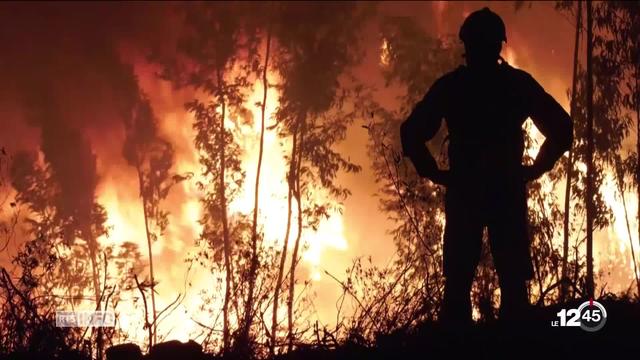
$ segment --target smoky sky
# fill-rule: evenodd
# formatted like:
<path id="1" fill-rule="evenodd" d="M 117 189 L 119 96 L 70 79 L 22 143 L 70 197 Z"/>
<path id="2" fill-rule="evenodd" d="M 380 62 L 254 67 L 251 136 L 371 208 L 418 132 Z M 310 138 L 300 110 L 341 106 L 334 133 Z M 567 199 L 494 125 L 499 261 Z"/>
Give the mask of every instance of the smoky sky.
<path id="1" fill-rule="evenodd" d="M 139 91 L 132 64 L 141 61 L 151 52 L 171 52 L 179 35 L 182 21 L 177 4 L 164 2 L 36 3 L 0 3 L 0 145 L 11 151 L 40 149 L 54 169 L 55 176 L 71 197 L 86 205 L 94 195 L 97 180 L 95 158 L 91 143 L 86 138 L 88 132 L 102 134 L 122 126 L 131 111 Z M 564 24 L 556 19 L 540 29 L 539 21 L 543 16 L 542 9 L 553 5 L 534 4 L 533 8 L 515 12 L 512 3 L 446 3 L 437 6 L 430 2 L 382 3 L 377 7 L 382 16 L 413 16 L 433 35 L 443 32 L 455 33 L 465 14 L 469 11 L 488 5 L 501 14 L 507 23 L 510 45 L 518 46 L 518 63 L 526 66 L 533 61 L 549 75 L 559 79 L 560 95 L 566 90 L 570 56 L 571 33 L 559 26 Z M 364 165 L 368 160 L 362 151 L 362 142 L 349 139 L 344 146 L 347 152 L 362 154 L 359 162 Z M 364 78 L 380 78 L 374 55 L 362 74 Z M 367 49 L 378 50 L 379 33 L 373 26 L 367 35 Z M 527 57 L 523 54 L 533 54 L 529 47 L 546 56 Z"/>
<path id="2" fill-rule="evenodd" d="M 122 54 L 128 45 L 140 49 L 151 49 L 163 33 L 159 24 L 171 6 L 167 4 L 59 3 L 12 3 L 0 5 L 0 111 L 1 117 L 0 142 L 11 151 L 40 149 L 53 171 L 54 178 L 60 185 L 63 194 L 62 207 L 65 211 L 88 213 L 92 205 L 97 182 L 95 157 L 90 143 L 84 136 L 88 128 L 107 131 L 130 116 L 139 91 L 132 65 L 124 60 Z"/>

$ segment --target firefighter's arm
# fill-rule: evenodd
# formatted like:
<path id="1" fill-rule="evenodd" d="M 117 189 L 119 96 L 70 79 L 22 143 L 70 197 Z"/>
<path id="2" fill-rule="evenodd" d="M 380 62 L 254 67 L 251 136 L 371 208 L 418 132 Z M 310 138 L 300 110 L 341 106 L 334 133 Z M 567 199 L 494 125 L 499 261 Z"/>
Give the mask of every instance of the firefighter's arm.
<path id="1" fill-rule="evenodd" d="M 402 123 L 400 131 L 402 147 L 404 155 L 410 158 L 420 176 L 429 178 L 436 183 L 443 183 L 443 173 L 438 168 L 436 161 L 426 145 L 426 142 L 434 137 L 441 125 L 443 114 L 443 107 L 442 85 L 440 79 L 431 87 L 424 97 L 415 107 L 407 119 Z"/>
<path id="2" fill-rule="evenodd" d="M 538 129 L 546 137 L 540 149 L 532 167 L 532 173 L 530 177 L 535 179 L 553 168 L 555 164 L 566 151 L 570 150 L 573 139 L 573 123 L 570 116 L 553 97 L 549 94 L 532 78 L 530 78 L 529 110 L 531 118 Z"/>

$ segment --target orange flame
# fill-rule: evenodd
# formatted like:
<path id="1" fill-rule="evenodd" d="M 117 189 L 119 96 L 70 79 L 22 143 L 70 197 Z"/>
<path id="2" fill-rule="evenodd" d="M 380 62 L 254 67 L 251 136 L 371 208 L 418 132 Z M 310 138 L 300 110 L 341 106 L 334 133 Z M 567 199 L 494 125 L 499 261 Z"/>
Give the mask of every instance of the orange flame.
<path id="1" fill-rule="evenodd" d="M 193 173 L 195 177 L 181 183 L 171 194 L 164 205 L 170 210 L 168 231 L 152 245 L 157 294 L 156 299 L 158 312 L 173 302 L 178 294 L 186 292 L 185 297 L 177 309 L 159 324 L 157 337 L 185 341 L 193 337 L 197 330 L 203 330 L 194 320 L 211 326 L 211 318 L 199 310 L 203 304 L 198 292 L 213 289 L 215 275 L 204 271 L 193 271 L 187 274 L 187 265 L 182 260 L 195 250 L 193 244 L 202 229 L 199 220 L 202 214 L 200 201 L 202 194 L 195 184 L 203 178 L 193 142 L 195 133 L 192 127 L 193 117 L 181 110 L 169 112 L 160 116 L 159 128 L 176 150 L 176 161 L 173 170 L 178 173 Z M 138 186 L 134 170 L 120 160 L 98 169 L 102 180 L 98 189 L 98 201 L 105 206 L 108 216 L 107 224 L 111 227 L 110 236 L 99 239 L 102 243 L 117 245 L 129 240 L 139 245 L 143 259 L 148 260 L 142 206 L 137 192 Z M 282 139 L 272 130 L 266 130 L 260 189 L 259 227 L 264 233 L 265 244 L 281 247 L 286 223 L 288 187 L 285 180 L 287 165 L 283 156 L 290 148 L 290 139 Z M 243 190 L 229 205 L 230 213 L 252 214 L 253 210 L 255 177 L 259 143 L 261 110 L 256 104 L 262 100 L 263 85 L 257 82 L 246 102 L 255 120 L 249 124 L 227 120 L 230 127 L 233 123 L 243 152 L 242 165 L 246 175 Z M 332 266 L 323 255 L 327 249 L 347 250 L 347 242 L 341 214 L 336 214 L 321 222 L 317 232 L 307 228 L 303 234 L 301 251 L 304 267 L 299 275 L 314 280 L 321 280 L 320 265 Z M 143 330 L 144 316 L 141 301 L 121 301 L 117 310 L 121 313 L 119 327 L 130 335 L 132 341 L 143 343 L 147 332 Z M 274 123 L 274 114 L 278 105 L 276 88 L 270 87 L 266 108 L 266 127 Z M 153 87 L 158 85 L 143 74 L 150 71 L 141 67 L 141 84 Z M 151 102 L 161 102 L 167 100 L 160 98 L 151 92 Z M 206 304 L 208 308 L 222 309 L 221 298 L 218 304 Z M 290 241 L 296 241 L 297 227 L 293 226 Z M 140 296 L 135 288 L 128 296 L 129 300 Z M 279 79 L 273 74 L 269 74 L 269 81 L 272 85 Z M 110 142 L 107 152 L 119 147 Z M 323 199 L 327 194 L 315 193 L 316 198 Z M 160 97 L 173 95 L 159 91 Z M 294 210 L 294 225 L 298 216 Z"/>

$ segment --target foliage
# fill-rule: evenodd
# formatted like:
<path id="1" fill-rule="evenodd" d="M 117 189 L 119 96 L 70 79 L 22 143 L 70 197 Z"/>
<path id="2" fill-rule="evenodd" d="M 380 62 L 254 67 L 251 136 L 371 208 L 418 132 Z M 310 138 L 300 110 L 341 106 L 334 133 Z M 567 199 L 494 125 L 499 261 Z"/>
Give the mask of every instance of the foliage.
<path id="1" fill-rule="evenodd" d="M 88 289 L 94 291 L 94 265 L 100 266 L 99 292 L 100 298 L 96 308 L 107 309 L 118 305 L 120 291 L 126 289 L 131 279 L 128 274 L 140 262 L 140 255 L 135 245 L 126 242 L 121 247 L 101 246 L 97 264 L 92 263 L 88 242 L 66 235 L 65 230 L 73 220 L 60 211 L 57 201 L 60 195 L 60 188 L 52 177 L 50 165 L 40 165 L 33 154 L 21 152 L 13 156 L 11 170 L 12 185 L 16 191 L 16 206 L 23 207 L 29 215 L 25 220 L 29 237 L 12 259 L 16 270 L 6 274 L 7 285 L 11 276 L 18 276 L 19 280 L 12 296 L 19 296 L 23 303 L 34 301 L 38 304 L 34 306 L 38 313 L 25 314 L 33 317 L 34 326 L 49 326 L 57 309 L 73 307 L 91 299 L 86 293 Z M 94 210 L 91 217 L 94 238 L 108 235 L 108 229 L 104 226 L 106 215 L 104 208 L 98 204 L 94 204 Z M 84 333 L 68 344 L 76 348 L 80 346 L 84 337 Z M 115 265 L 116 275 L 110 275 L 108 271 L 108 263 Z M 117 335 L 107 330 L 106 341 Z M 35 334 L 26 332 L 21 339 L 27 339 Z"/>

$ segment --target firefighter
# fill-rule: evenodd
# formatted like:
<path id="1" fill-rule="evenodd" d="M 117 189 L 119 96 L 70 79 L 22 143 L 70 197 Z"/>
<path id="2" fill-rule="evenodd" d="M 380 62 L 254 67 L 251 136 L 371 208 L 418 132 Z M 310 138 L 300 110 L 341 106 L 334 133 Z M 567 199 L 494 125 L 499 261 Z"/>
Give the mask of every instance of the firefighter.
<path id="1" fill-rule="evenodd" d="M 401 125 L 401 138 L 404 155 L 409 157 L 419 175 L 446 187 L 445 204 L 446 223 L 444 233 L 443 264 L 445 287 L 440 319 L 443 323 L 469 325 L 471 321 L 470 289 L 480 257 L 483 232 L 487 227 L 490 248 L 501 291 L 499 318 L 506 322 L 521 319 L 529 305 L 526 282 L 533 277 L 533 272 L 527 223 L 527 204 L 526 183 L 539 177 L 553 168 L 555 163 L 571 146 L 573 139 L 573 125 L 569 114 L 526 72 L 512 67 L 499 56 L 507 34 L 502 19 L 487 7 L 469 14 L 460 28 L 459 37 L 464 44 L 466 66 L 462 66 L 438 79 Z M 532 165 L 523 166 L 524 138 L 523 123 L 530 117 L 545 139 Z M 441 125 L 443 118 L 446 122 L 449 142 L 448 152 L 449 170 L 440 169 L 425 143 L 434 137 Z"/>

